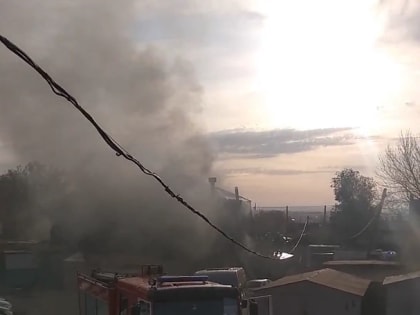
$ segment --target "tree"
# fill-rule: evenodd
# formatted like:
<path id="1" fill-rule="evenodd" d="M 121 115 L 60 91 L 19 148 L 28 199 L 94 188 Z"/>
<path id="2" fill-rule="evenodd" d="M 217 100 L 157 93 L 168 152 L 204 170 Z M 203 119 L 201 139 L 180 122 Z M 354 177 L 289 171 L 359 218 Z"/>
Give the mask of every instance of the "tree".
<path id="1" fill-rule="evenodd" d="M 23 239 L 36 237 L 41 235 L 47 236 L 49 232 L 48 224 L 51 218 L 54 214 L 62 201 L 63 193 L 65 192 L 63 179 L 60 173 L 53 169 L 45 166 L 37 162 L 32 162 L 23 167 L 21 166 L 9 170 L 4 174 L 0 175 L 0 219 L 3 224 L 3 236 L 12 239 Z"/>
<path id="2" fill-rule="evenodd" d="M 408 200 L 412 197 L 416 199 L 420 199 L 420 143 L 417 137 L 413 136 L 411 132 L 407 131 L 406 133 L 401 133 L 399 138 L 394 146 L 388 145 L 384 153 L 379 157 L 380 163 L 378 173 L 379 178 L 383 181 L 384 186 L 388 188 L 394 195 L 398 196 L 397 200 Z"/>
<path id="3" fill-rule="evenodd" d="M 377 197 L 376 183 L 372 178 L 363 176 L 357 171 L 347 168 L 337 173 L 332 180 L 331 187 L 333 187 L 336 203 L 331 214 L 331 223 L 333 232 L 340 237 L 348 237 L 360 231 L 372 217 L 374 213 L 374 204 Z"/>

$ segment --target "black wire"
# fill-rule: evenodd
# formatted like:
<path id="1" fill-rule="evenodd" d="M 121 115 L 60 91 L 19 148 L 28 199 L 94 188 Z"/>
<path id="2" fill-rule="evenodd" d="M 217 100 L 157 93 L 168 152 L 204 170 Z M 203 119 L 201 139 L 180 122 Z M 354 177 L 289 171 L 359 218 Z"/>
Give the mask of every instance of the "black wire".
<path id="1" fill-rule="evenodd" d="M 172 191 L 170 187 L 155 173 L 145 167 L 116 141 L 102 129 L 90 114 L 81 106 L 79 104 L 76 99 L 57 83 L 38 65 L 23 51 L 8 39 L 1 35 L 0 36 L 0 40 L 6 47 L 29 65 L 43 77 L 55 94 L 64 98 L 80 111 L 85 118 L 92 124 L 106 143 L 116 152 L 117 156 L 121 156 L 138 166 L 143 173 L 154 178 L 172 198 L 174 198 L 185 207 L 203 220 L 211 227 L 218 232 L 225 238 L 244 250 L 254 255 L 268 259 L 276 260 L 278 259 L 261 254 L 247 247 L 230 236 L 220 228 L 210 221 L 207 217 L 192 206 L 179 195 Z"/>
<path id="2" fill-rule="evenodd" d="M 308 216 L 304 226 L 299 238 L 296 244 L 295 245 L 289 252 L 291 255 L 294 252 L 299 245 L 307 228 L 309 222 L 309 218 Z"/>
<path id="3" fill-rule="evenodd" d="M 379 220 L 380 216 L 387 193 L 387 189 L 384 189 L 382 195 L 381 199 L 379 203 L 376 208 L 377 208 L 375 212 L 371 218 L 367 223 L 360 231 L 349 237 L 343 240 L 340 241 L 342 242 L 347 242 L 355 239 L 362 235 L 365 231 L 366 232 L 371 225 L 378 220 Z"/>

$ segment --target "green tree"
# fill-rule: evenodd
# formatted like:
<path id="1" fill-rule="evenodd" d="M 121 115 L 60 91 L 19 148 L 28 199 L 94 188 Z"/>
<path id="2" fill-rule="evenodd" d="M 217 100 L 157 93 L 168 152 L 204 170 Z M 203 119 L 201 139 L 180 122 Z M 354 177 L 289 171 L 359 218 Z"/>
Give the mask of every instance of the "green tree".
<path id="1" fill-rule="evenodd" d="M 332 178 L 331 188 L 333 188 L 336 203 L 331 214 L 331 227 L 334 235 L 340 238 L 345 238 L 353 235 L 361 230 L 373 216 L 375 209 L 375 201 L 377 197 L 376 183 L 372 178 L 363 176 L 358 171 L 347 168 L 341 171 L 336 173 L 336 176 Z"/>
<path id="2" fill-rule="evenodd" d="M 37 162 L 32 162 L 24 166 L 19 166 L 14 169 L 9 170 L 0 176 L 0 218 L 3 230 L 3 236 L 10 239 L 19 239 L 36 238 L 42 234 L 44 238 L 49 232 L 49 227 L 52 218 L 60 206 L 60 204 L 63 200 L 63 193 L 65 193 L 63 177 L 58 171 Z"/>

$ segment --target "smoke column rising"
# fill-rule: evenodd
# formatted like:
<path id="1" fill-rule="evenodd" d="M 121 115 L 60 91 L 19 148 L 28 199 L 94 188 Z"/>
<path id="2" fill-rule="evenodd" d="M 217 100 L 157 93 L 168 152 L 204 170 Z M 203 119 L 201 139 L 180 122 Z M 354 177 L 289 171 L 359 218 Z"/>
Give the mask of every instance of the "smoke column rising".
<path id="1" fill-rule="evenodd" d="M 134 1 L 94 0 L 90 1 L 40 0 L 17 1 L 5 0 L 0 3 L 0 28 L 2 33 L 25 51 L 60 84 L 80 102 L 115 139 L 149 168 L 156 171 L 181 194 L 203 211 L 209 205 L 199 196 L 204 196 L 208 189 L 205 180 L 212 167 L 213 155 L 196 121 L 195 113 L 199 113 L 202 90 L 195 77 L 192 66 L 186 61 L 169 55 L 152 47 L 139 51 L 133 37 L 134 25 L 139 14 Z M 0 93 L 1 97 L 0 140 L 14 156 L 16 164 L 34 160 L 63 169 L 71 175 L 71 181 L 77 192 L 67 204 L 68 208 L 56 210 L 55 217 L 70 226 L 74 235 L 82 236 L 108 221 L 109 229 L 104 232 L 117 239 L 124 236 L 131 239 L 134 247 L 150 252 L 157 259 L 161 259 L 164 251 L 178 251 L 184 255 L 201 255 L 207 250 L 202 244 L 208 238 L 210 230 L 189 212 L 178 205 L 150 178 L 145 176 L 128 162 L 115 156 L 88 122 L 69 103 L 53 94 L 43 80 L 30 68 L 4 47 L 0 51 Z"/>

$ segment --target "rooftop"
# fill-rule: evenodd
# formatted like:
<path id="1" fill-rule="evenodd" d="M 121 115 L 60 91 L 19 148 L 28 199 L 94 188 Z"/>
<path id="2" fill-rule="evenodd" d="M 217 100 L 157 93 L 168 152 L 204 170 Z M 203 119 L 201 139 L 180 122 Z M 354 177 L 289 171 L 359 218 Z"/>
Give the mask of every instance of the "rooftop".
<path id="1" fill-rule="evenodd" d="M 295 275 L 287 276 L 272 282 L 264 287 L 256 289 L 255 291 L 264 290 L 270 288 L 282 286 L 305 281 L 334 289 L 363 297 L 371 282 L 370 280 L 363 279 L 346 273 L 327 268 L 323 269 L 305 273 Z"/>
<path id="2" fill-rule="evenodd" d="M 78 252 L 70 256 L 63 260 L 66 262 L 85 262 L 85 260 L 84 255 L 80 252 Z"/>
<path id="3" fill-rule="evenodd" d="M 323 264 L 325 266 L 336 266 L 345 265 L 372 266 L 372 265 L 379 266 L 401 266 L 401 264 L 397 262 L 390 261 L 374 260 L 337 260 L 333 261 L 328 261 Z"/>
<path id="4" fill-rule="evenodd" d="M 384 279 L 383 284 L 386 285 L 404 281 L 415 279 L 420 277 L 420 271 L 415 271 L 417 272 L 413 272 L 401 275 L 389 276 Z"/>
<path id="5" fill-rule="evenodd" d="M 223 288 L 232 288 L 229 286 L 224 285 L 207 281 L 203 282 L 203 281 L 185 281 L 179 280 L 181 281 L 174 281 L 168 282 L 156 283 L 156 287 L 158 290 L 184 287 L 187 288 L 208 288 L 212 287 Z M 119 284 L 125 287 L 129 287 L 146 291 L 152 288 L 152 284 L 150 283 L 148 278 L 142 277 L 128 277 L 126 278 L 119 279 Z"/>

